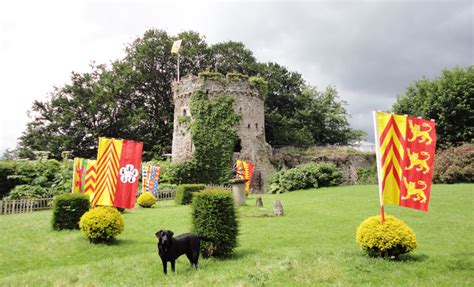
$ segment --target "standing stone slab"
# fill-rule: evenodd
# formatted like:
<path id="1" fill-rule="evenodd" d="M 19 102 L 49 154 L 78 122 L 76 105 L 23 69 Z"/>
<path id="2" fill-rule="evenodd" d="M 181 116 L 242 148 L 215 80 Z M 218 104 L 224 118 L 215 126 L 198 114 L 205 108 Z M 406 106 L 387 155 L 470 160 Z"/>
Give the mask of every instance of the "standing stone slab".
<path id="1" fill-rule="evenodd" d="M 274 202 L 273 209 L 273 214 L 276 216 L 283 216 L 284 214 L 283 207 L 280 201 L 281 200 L 277 200 Z"/>
<path id="2" fill-rule="evenodd" d="M 246 180 L 244 179 L 233 179 L 230 181 L 232 185 L 232 190 L 234 201 L 237 206 L 241 206 L 246 204 L 245 186 Z"/>

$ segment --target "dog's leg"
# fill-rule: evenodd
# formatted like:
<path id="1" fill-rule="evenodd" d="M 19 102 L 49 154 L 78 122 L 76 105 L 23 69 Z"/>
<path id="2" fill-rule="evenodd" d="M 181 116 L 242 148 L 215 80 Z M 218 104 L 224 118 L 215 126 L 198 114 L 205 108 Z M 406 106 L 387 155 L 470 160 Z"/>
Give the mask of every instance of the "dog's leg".
<path id="1" fill-rule="evenodd" d="M 198 254 L 195 258 L 194 262 L 194 266 L 197 271 L 198 268 L 198 256 L 199 256 Z"/>
<path id="2" fill-rule="evenodd" d="M 163 260 L 162 261 L 163 267 L 163 271 L 166 275 L 167 273 L 167 261 Z"/>
<path id="3" fill-rule="evenodd" d="M 193 255 L 194 266 L 197 271 L 198 267 L 199 253 L 199 247 L 196 252 L 193 252 L 192 257 Z"/>
<path id="4" fill-rule="evenodd" d="M 190 262 L 192 267 L 195 267 L 196 270 L 197 268 L 199 253 L 193 252 L 189 252 L 187 253 L 186 254 L 186 255 Z"/>
<path id="5" fill-rule="evenodd" d="M 171 261 L 171 267 L 173 272 L 175 272 L 175 260 L 171 260 L 170 263 Z"/>
<path id="6" fill-rule="evenodd" d="M 194 266 L 194 261 L 193 257 L 192 252 L 189 252 L 189 250 L 186 254 L 187 257 L 191 264 L 191 266 Z"/>

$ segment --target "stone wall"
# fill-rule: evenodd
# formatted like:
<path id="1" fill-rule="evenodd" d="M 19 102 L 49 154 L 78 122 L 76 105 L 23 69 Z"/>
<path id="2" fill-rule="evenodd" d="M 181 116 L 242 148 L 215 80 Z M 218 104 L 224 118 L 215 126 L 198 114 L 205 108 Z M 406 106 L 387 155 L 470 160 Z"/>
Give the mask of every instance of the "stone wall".
<path id="1" fill-rule="evenodd" d="M 247 160 L 255 163 L 253 187 L 255 191 L 260 191 L 264 190 L 267 183 L 275 171 L 269 160 L 271 153 L 271 147 L 265 142 L 264 101 L 255 88 L 251 87 L 247 79 L 210 79 L 202 77 L 190 75 L 181 79 L 180 83 L 174 83 L 173 87 L 174 111 L 174 126 L 172 148 L 172 161 L 177 162 L 191 158 L 194 150 L 189 126 L 192 116 L 190 113 L 190 103 L 192 94 L 199 90 L 204 92 L 211 98 L 222 95 L 231 96 L 234 100 L 234 111 L 242 116 L 237 128 L 241 148 L 234 151 L 234 155 L 235 159 Z"/>

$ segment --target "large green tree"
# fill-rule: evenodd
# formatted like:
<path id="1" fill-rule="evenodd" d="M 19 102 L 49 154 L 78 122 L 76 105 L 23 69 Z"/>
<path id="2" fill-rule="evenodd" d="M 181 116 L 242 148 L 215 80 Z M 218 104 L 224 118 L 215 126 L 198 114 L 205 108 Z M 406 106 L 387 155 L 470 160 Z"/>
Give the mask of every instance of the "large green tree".
<path id="1" fill-rule="evenodd" d="M 432 80 L 424 78 L 413 83 L 407 88 L 406 92 L 398 97 L 396 102 L 392 108 L 393 112 L 401 114 L 406 114 L 436 120 L 437 143 L 438 147 L 445 148 L 451 146 L 456 146 L 464 142 L 471 142 L 473 138 L 474 134 L 474 66 L 470 66 L 465 68 L 456 68 L 449 70 L 443 70 L 441 76 Z"/>
<path id="2" fill-rule="evenodd" d="M 175 36 L 170 36 L 164 31 L 151 29 L 125 47 L 126 56 L 108 65 L 93 65 L 88 73 L 71 73 L 71 83 L 54 89 L 47 100 L 34 102 L 32 108 L 32 121 L 28 123 L 19 143 L 20 157 L 33 157 L 32 152 L 36 150 L 49 151 L 54 158 L 60 158 L 62 151 L 71 150 L 74 156 L 95 157 L 98 136 L 125 138 L 144 142 L 144 159 L 158 158 L 164 153 L 171 151 L 173 120 L 172 84 L 177 77 L 177 57 L 170 52 L 173 41 L 177 39 L 183 39 L 180 51 L 180 75 L 197 74 L 202 71 L 214 71 L 224 73 L 236 72 L 252 76 L 259 75 L 268 81 L 268 92 L 265 96 L 266 137 L 268 142 L 275 146 L 284 145 L 344 144 L 354 139 L 354 134 L 347 124 L 347 115 L 333 88 L 331 94 L 335 95 L 327 105 L 321 103 L 321 95 L 313 89 L 309 92 L 301 75 L 275 63 L 258 63 L 252 52 L 239 42 L 230 41 L 208 46 L 204 36 L 192 31 L 183 32 Z M 338 131 L 329 136 L 319 134 L 320 130 L 324 132 L 330 127 Z M 319 111 L 315 110 L 324 108 L 325 112 Z"/>

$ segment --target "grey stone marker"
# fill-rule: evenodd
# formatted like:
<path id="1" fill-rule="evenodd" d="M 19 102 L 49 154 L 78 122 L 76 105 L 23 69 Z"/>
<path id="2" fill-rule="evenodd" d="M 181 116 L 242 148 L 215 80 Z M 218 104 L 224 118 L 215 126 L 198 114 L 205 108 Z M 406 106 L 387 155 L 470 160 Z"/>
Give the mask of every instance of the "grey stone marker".
<path id="1" fill-rule="evenodd" d="M 280 200 L 276 200 L 274 203 L 273 208 L 273 214 L 277 216 L 283 216 L 284 213 L 282 204 L 281 204 Z"/>
<path id="2" fill-rule="evenodd" d="M 246 201 L 245 190 L 245 184 L 247 180 L 243 179 L 239 179 L 235 178 L 237 179 L 231 179 L 230 181 L 232 185 L 232 191 L 235 204 L 239 206 L 245 205 Z"/>

